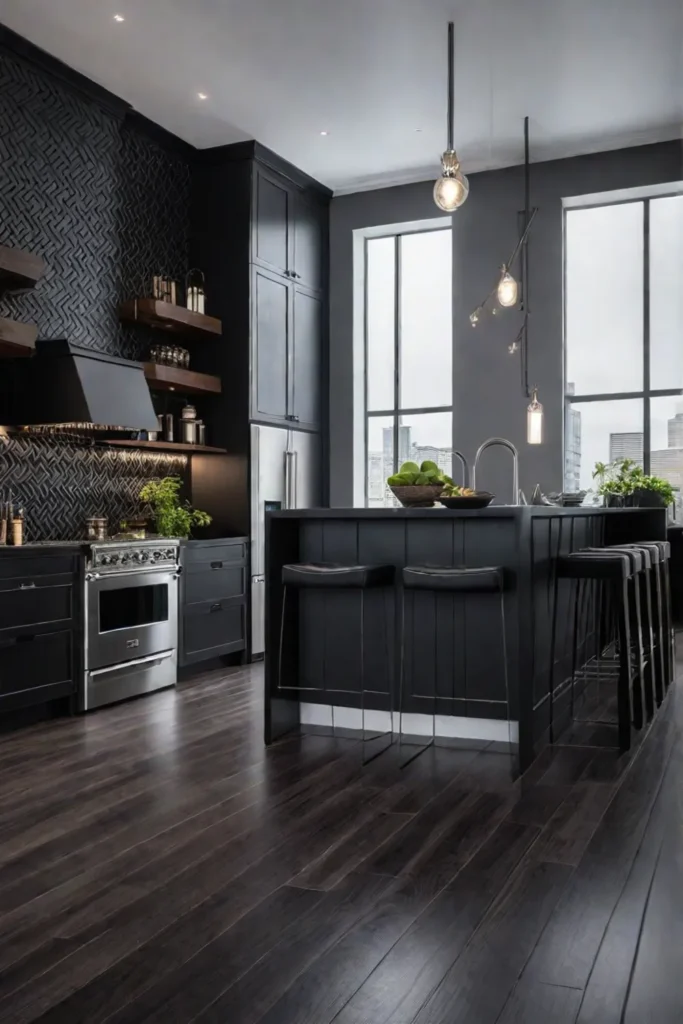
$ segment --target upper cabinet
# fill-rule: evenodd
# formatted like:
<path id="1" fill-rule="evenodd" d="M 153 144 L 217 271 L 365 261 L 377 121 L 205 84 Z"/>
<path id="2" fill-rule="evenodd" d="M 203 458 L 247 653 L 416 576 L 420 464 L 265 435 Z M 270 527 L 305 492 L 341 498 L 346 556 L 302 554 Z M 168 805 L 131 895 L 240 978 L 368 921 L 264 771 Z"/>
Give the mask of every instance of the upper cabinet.
<path id="1" fill-rule="evenodd" d="M 253 173 L 252 261 L 289 279 L 317 291 L 322 291 L 326 238 L 327 208 L 318 198 L 267 168 L 255 163 Z"/>
<path id="2" fill-rule="evenodd" d="M 253 173 L 252 237 L 252 261 L 284 276 L 289 276 L 293 261 L 294 245 L 294 217 L 295 187 L 280 176 L 255 163 Z"/>

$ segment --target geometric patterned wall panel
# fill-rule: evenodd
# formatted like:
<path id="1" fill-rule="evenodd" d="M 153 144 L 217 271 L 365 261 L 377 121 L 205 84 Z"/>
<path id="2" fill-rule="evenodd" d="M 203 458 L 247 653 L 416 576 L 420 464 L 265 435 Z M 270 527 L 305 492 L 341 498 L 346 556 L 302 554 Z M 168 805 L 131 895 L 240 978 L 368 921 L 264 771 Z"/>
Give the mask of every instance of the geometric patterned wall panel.
<path id="1" fill-rule="evenodd" d="M 76 539 L 83 536 L 85 519 L 89 516 L 107 516 L 111 532 L 124 519 L 145 514 L 138 496 L 143 484 L 150 479 L 171 475 L 183 476 L 187 459 L 181 455 L 126 449 L 118 450 L 55 439 L 18 437 L 7 440 L 0 439 L 0 500 L 7 500 L 11 489 L 15 508 L 24 507 L 27 540 Z"/>
<path id="2" fill-rule="evenodd" d="M 122 117 L 104 108 L 41 69 L 5 53 L 0 53 L 0 243 L 30 249 L 45 258 L 47 270 L 35 289 L 19 294 L 0 294 L 0 315 L 37 323 L 40 339 L 64 338 L 79 345 L 128 358 L 145 358 L 153 338 L 152 331 L 120 324 L 116 313 L 120 301 L 148 291 L 152 275 L 163 272 L 181 282 L 188 268 L 190 166 L 183 157 L 162 147 Z M 145 479 L 185 466 L 184 458 L 123 450 L 89 449 L 56 442 L 20 440 L 0 448 L 0 489 L 16 491 L 27 509 L 29 534 L 38 540 L 80 535 L 85 516 L 103 513 L 114 522 L 135 510 L 137 493 Z"/>

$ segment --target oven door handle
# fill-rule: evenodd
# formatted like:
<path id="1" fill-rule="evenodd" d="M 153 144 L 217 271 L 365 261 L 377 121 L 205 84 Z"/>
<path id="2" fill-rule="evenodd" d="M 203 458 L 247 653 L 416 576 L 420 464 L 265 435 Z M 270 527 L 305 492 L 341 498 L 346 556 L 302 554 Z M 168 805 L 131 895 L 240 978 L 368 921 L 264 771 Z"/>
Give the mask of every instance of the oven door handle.
<path id="1" fill-rule="evenodd" d="M 91 678 L 119 671 L 124 671 L 131 667 L 162 661 L 172 657 L 175 653 L 174 649 L 160 653 L 128 661 L 96 670 L 91 670 L 89 674 Z"/>

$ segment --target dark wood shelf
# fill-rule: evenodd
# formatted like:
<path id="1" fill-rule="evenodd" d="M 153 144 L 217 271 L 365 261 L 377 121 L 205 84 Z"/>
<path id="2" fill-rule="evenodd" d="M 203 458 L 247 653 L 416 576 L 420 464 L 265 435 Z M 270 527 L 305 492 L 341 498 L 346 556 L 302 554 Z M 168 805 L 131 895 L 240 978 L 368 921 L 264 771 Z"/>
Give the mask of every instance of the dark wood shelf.
<path id="1" fill-rule="evenodd" d="M 0 289 L 7 290 L 33 288 L 44 272 L 46 265 L 44 260 L 39 256 L 24 250 L 0 245 Z"/>
<path id="2" fill-rule="evenodd" d="M 221 335 L 222 331 L 221 320 L 189 310 L 181 306 L 151 298 L 139 298 L 124 302 L 119 308 L 120 319 L 129 322 L 142 323 L 153 328 L 184 336 L 202 338 Z"/>
<path id="3" fill-rule="evenodd" d="M 30 323 L 26 323 L 0 317 L 0 357 L 24 357 L 33 355 L 38 329 L 37 325 Z"/>
<path id="4" fill-rule="evenodd" d="M 107 440 L 105 444 L 122 447 L 148 449 L 162 451 L 186 453 L 185 452 L 205 454 L 228 454 L 226 449 L 202 445 L 160 441 L 128 440 Z"/>
<path id="5" fill-rule="evenodd" d="M 172 391 L 194 394 L 220 394 L 222 389 L 221 378 L 181 368 L 148 362 L 144 364 L 144 373 L 151 389 L 157 390 Z"/>

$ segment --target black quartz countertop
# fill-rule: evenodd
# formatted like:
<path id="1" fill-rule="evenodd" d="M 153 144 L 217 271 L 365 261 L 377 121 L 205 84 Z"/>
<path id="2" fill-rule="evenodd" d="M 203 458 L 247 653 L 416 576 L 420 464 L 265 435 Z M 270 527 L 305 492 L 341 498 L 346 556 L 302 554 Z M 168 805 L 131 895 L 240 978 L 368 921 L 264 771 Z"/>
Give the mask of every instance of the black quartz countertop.
<path id="1" fill-rule="evenodd" d="M 80 551 L 89 546 L 89 542 L 82 540 L 76 541 L 56 541 L 28 542 L 21 545 L 8 545 L 0 546 L 0 556 L 17 556 L 24 552 L 29 553 L 34 555 L 40 552 L 49 553 L 53 553 L 61 551 Z"/>
<path id="2" fill-rule="evenodd" d="M 451 518 L 515 518 L 525 516 L 552 516 L 631 515 L 635 513 L 650 513 L 659 511 L 665 514 L 665 509 L 639 508 L 596 508 L 525 505 L 517 506 L 494 505 L 481 509 L 448 509 L 444 507 L 422 508 L 329 508 L 297 509 L 269 512 L 268 516 L 278 519 L 352 519 Z"/>

